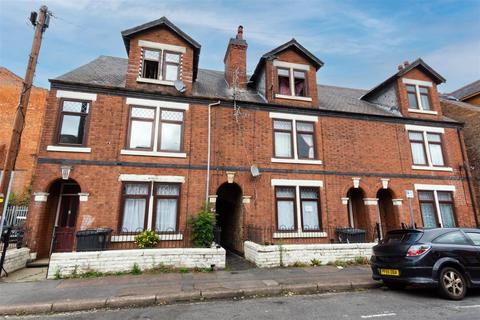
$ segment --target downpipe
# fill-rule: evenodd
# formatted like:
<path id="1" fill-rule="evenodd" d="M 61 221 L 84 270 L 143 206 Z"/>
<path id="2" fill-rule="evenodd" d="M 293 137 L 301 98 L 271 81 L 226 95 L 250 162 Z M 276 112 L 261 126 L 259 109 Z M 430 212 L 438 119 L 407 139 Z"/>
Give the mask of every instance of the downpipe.
<path id="1" fill-rule="evenodd" d="M 205 203 L 208 207 L 209 201 L 209 197 L 210 177 L 211 155 L 211 109 L 213 106 L 220 105 L 221 101 L 219 99 L 218 101 L 214 103 L 208 104 L 208 128 L 207 149 L 207 163 L 206 184 L 205 199 Z"/>

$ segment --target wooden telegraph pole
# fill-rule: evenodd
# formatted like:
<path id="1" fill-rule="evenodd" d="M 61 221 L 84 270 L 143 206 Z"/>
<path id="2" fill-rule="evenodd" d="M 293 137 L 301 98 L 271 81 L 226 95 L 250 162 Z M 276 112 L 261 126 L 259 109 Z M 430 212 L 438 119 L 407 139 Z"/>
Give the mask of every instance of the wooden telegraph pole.
<path id="1" fill-rule="evenodd" d="M 42 6 L 38 12 L 32 12 L 30 18 L 31 23 L 35 26 L 35 32 L 30 55 L 21 93 L 15 117 L 11 138 L 4 165 L 2 177 L 0 183 L 0 213 L 2 216 L 0 227 L 0 231 L 2 230 L 4 217 L 6 212 L 6 208 L 8 201 L 9 185 L 19 151 L 22 132 L 24 127 L 25 117 L 28 105 L 34 76 L 42 40 L 42 35 L 48 26 L 49 22 L 49 15 L 47 6 Z"/>

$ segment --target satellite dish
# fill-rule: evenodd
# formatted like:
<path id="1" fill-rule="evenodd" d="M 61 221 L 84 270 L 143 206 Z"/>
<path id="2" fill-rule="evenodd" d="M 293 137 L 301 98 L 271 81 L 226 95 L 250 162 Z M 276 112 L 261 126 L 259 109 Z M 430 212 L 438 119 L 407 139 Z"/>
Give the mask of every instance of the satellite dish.
<path id="1" fill-rule="evenodd" d="M 177 91 L 181 93 L 185 92 L 186 91 L 186 87 L 183 81 L 181 80 L 175 80 L 174 82 L 174 86 Z"/>
<path id="2" fill-rule="evenodd" d="M 257 177 L 261 175 L 259 170 L 258 167 L 257 167 L 254 165 L 252 165 L 250 169 L 251 173 L 251 174 L 253 177 Z"/>

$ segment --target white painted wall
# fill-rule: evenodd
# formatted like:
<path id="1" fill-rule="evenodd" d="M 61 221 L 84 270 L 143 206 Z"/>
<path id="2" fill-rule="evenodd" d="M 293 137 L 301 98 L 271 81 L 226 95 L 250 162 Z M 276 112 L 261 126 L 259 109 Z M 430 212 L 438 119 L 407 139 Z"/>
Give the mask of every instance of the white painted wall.
<path id="1" fill-rule="evenodd" d="M 372 254 L 372 248 L 376 243 L 340 244 L 310 244 L 280 245 L 260 245 L 250 241 L 245 241 L 244 246 L 245 258 L 254 263 L 259 267 L 263 268 L 280 267 L 280 248 L 282 251 L 282 260 L 284 266 L 290 266 L 298 262 L 310 264 L 312 259 L 320 260 L 323 265 L 338 260 L 351 260 L 360 256 L 369 258 Z"/>
<path id="2" fill-rule="evenodd" d="M 106 272 L 120 272 L 131 271 L 136 262 L 141 270 L 151 269 L 161 265 L 179 268 L 209 268 L 212 264 L 219 268 L 225 268 L 225 259 L 226 253 L 224 248 L 181 248 L 175 249 L 171 249 L 150 249 L 118 250 L 83 252 L 54 253 L 51 255 L 47 278 L 53 279 L 58 270 L 61 277 L 69 276 L 73 273 L 76 267 L 78 274 L 84 273 L 88 271 Z"/>
<path id="3" fill-rule="evenodd" d="M 30 258 L 30 249 L 28 248 L 22 248 L 18 249 L 7 249 L 4 265 L 5 270 L 9 273 L 26 267 L 26 263 Z M 2 269 L 1 276 L 5 275 Z"/>

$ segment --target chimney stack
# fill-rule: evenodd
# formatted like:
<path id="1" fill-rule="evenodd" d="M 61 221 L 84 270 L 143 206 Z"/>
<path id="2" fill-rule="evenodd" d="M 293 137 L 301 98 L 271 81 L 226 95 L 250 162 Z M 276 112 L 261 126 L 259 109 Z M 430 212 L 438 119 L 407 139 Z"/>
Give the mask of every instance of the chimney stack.
<path id="1" fill-rule="evenodd" d="M 225 78 L 230 88 L 235 86 L 240 89 L 245 89 L 247 85 L 246 66 L 246 53 L 248 45 L 246 41 L 243 38 L 243 26 L 239 25 L 237 31 L 236 37 L 230 39 L 224 59 L 225 69 Z"/>

